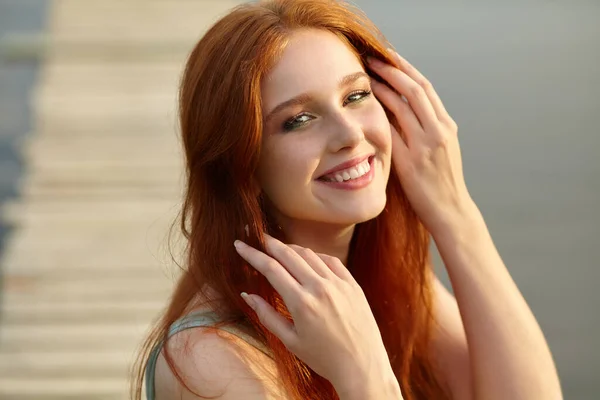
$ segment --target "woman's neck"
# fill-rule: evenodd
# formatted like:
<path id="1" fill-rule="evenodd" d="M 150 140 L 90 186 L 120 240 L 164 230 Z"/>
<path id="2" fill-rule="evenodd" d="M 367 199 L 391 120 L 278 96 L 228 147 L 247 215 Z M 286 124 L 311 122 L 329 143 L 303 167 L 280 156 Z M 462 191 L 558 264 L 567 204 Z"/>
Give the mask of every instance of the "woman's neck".
<path id="1" fill-rule="evenodd" d="M 315 252 L 329 255 L 340 259 L 345 266 L 347 264 L 348 252 L 355 225 L 345 226 L 317 223 L 310 221 L 306 221 L 288 220 L 281 224 L 286 237 L 287 244 L 294 244 L 303 247 L 309 248 Z"/>

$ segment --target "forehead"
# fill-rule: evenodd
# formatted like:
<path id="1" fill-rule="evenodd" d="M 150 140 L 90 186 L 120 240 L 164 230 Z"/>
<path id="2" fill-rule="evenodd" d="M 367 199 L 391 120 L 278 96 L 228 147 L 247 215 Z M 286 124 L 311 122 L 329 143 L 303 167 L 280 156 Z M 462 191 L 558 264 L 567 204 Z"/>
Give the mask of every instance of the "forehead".
<path id="1" fill-rule="evenodd" d="M 364 70 L 361 63 L 356 55 L 348 45 L 333 33 L 323 30 L 310 29 L 312 30 L 300 30 L 293 33 L 280 58 L 262 82 L 262 90 L 263 102 L 266 107 L 272 106 L 303 93 L 320 91 L 337 88 L 338 80 L 350 74 Z"/>

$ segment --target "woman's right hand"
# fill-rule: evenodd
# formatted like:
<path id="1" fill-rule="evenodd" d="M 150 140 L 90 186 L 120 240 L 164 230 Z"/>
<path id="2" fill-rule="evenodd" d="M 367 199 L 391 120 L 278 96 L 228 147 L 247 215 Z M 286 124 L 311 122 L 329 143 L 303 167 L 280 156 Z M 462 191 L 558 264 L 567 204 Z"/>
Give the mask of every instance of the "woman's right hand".
<path id="1" fill-rule="evenodd" d="M 240 241 L 236 241 L 235 246 L 238 252 L 248 263 L 265 276 L 284 301 L 293 319 L 292 323 L 259 296 L 252 294 L 242 296 L 253 309 L 264 326 L 281 340 L 286 347 L 320 375 L 329 380 L 336 389 L 340 398 L 401 398 L 400 389 L 391 367 L 380 332 L 362 289 L 339 259 L 323 254 L 317 254 L 310 249 L 292 245 L 286 245 L 266 234 L 266 254 Z"/>

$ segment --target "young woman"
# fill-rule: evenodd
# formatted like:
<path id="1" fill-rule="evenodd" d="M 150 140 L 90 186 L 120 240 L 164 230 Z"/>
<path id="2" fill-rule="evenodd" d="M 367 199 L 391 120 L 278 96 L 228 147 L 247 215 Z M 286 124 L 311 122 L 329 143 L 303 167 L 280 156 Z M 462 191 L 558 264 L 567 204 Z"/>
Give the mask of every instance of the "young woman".
<path id="1" fill-rule="evenodd" d="M 187 168 L 187 189 L 182 215 L 182 228 L 188 241 L 186 266 L 165 313 L 146 342 L 139 359 L 133 389 L 135 398 L 141 398 L 144 374 L 148 399 L 445 399 L 561 399 L 561 391 L 553 360 L 540 328 L 497 253 L 481 215 L 468 192 L 463 177 L 456 126 L 429 82 L 411 65 L 391 49 L 374 25 L 359 12 L 340 2 L 324 0 L 274 0 L 240 6 L 214 24 L 192 51 L 180 86 L 180 118 Z M 428 251 L 430 234 L 441 253 L 456 296 L 456 300 L 432 274 Z"/>

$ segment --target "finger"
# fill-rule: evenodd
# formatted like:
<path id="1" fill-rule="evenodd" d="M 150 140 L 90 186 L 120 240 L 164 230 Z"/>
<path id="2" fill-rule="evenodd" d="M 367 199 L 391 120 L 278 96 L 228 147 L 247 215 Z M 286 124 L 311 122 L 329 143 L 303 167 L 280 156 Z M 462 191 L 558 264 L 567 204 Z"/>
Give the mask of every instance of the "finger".
<path id="1" fill-rule="evenodd" d="M 312 267 L 315 272 L 320 276 L 324 278 L 329 278 L 333 275 L 331 271 L 328 266 L 324 263 L 322 259 L 317 256 L 310 248 L 306 248 L 291 244 L 293 245 L 287 245 L 306 261 L 308 265 Z"/>
<path id="2" fill-rule="evenodd" d="M 280 339 L 288 348 L 293 347 L 297 340 L 297 336 L 294 324 L 287 319 L 273 308 L 270 304 L 261 297 L 257 295 L 243 292 L 241 296 L 246 302 L 255 312 L 260 321 L 266 328 Z"/>
<path id="3" fill-rule="evenodd" d="M 416 138 L 418 138 L 423 129 L 413 110 L 405 101 L 401 99 L 399 95 L 387 86 L 385 84 L 372 80 L 371 87 L 375 95 L 383 104 L 387 108 L 393 113 L 400 128 L 405 135 L 406 143 L 410 147 Z"/>
<path id="4" fill-rule="evenodd" d="M 409 148 L 396 129 L 391 123 L 390 125 L 392 133 L 392 159 L 395 163 L 399 162 L 404 163 L 408 159 L 410 155 Z"/>
<path id="5" fill-rule="evenodd" d="M 243 258 L 269 281 L 273 287 L 281 296 L 288 307 L 289 308 L 297 302 L 303 289 L 300 286 L 299 282 L 276 260 L 264 253 L 238 240 L 234 244 L 239 255 Z"/>
<path id="6" fill-rule="evenodd" d="M 406 98 L 408 102 L 424 129 L 428 129 L 434 127 L 438 121 L 437 115 L 424 89 L 416 82 L 404 72 L 397 68 L 374 58 L 369 58 L 369 67 L 383 79 L 395 90 Z"/>
<path id="7" fill-rule="evenodd" d="M 355 281 L 354 278 L 350 272 L 343 264 L 338 258 L 330 256 L 326 254 L 320 253 L 315 253 L 335 275 L 344 280 L 350 282 Z"/>
<path id="8" fill-rule="evenodd" d="M 450 117 L 439 96 L 428 79 L 423 76 L 418 70 L 398 53 L 392 49 L 387 49 L 397 63 L 402 71 L 403 71 L 424 89 L 432 105 L 439 120 L 446 120 Z"/>
<path id="9" fill-rule="evenodd" d="M 280 241 L 265 233 L 265 241 L 267 253 L 277 260 L 301 285 L 309 285 L 313 283 L 318 276 L 318 274 L 307 263 L 304 259 L 289 247 Z"/>

